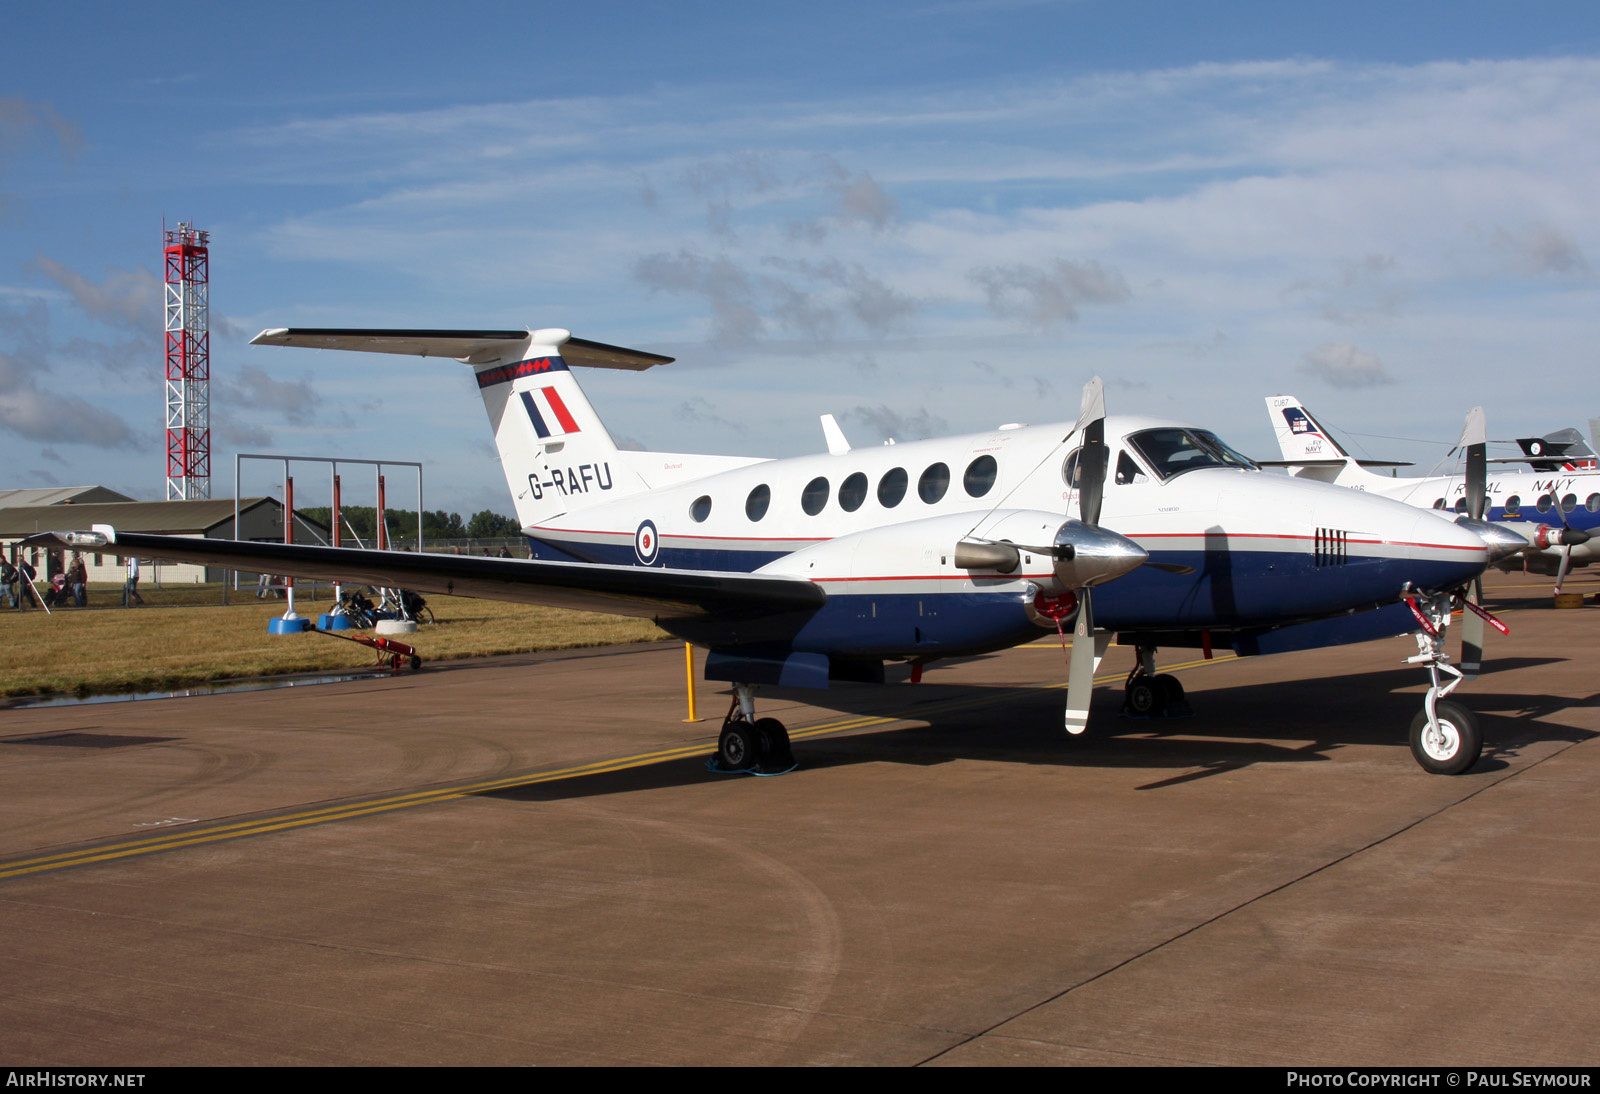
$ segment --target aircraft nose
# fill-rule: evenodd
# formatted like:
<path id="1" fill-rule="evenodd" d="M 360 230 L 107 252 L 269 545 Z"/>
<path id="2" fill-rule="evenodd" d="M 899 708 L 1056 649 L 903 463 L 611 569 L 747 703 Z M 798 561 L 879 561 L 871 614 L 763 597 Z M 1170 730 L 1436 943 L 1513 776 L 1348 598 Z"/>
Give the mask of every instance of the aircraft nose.
<path id="1" fill-rule="evenodd" d="M 1421 510 L 1406 506 L 1411 512 L 1386 522 L 1385 549 L 1393 558 L 1404 559 L 1415 576 L 1408 579 L 1418 588 L 1429 591 L 1443 591 L 1456 588 L 1482 573 L 1489 564 L 1491 553 L 1489 544 L 1471 528 L 1459 525 L 1429 510 Z"/>

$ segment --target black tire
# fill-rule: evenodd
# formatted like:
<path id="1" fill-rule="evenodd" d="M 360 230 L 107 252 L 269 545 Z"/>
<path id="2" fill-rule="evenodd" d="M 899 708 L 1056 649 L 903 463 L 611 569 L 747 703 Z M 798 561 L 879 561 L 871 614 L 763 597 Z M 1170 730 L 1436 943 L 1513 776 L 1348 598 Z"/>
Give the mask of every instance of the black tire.
<path id="1" fill-rule="evenodd" d="M 1412 721 L 1410 729 L 1410 748 L 1417 763 L 1429 773 L 1443 775 L 1459 775 L 1470 769 L 1479 759 L 1482 749 L 1482 737 L 1475 716 L 1467 709 L 1452 702 L 1440 701 L 1434 706 L 1441 731 L 1433 736 L 1429 734 L 1426 710 L 1419 712 Z"/>
<path id="2" fill-rule="evenodd" d="M 781 764 L 792 764 L 793 756 L 790 742 L 785 726 L 779 721 L 772 718 L 758 719 L 754 726 L 762 752 L 762 758 L 776 765 Z"/>
<path id="3" fill-rule="evenodd" d="M 413 671 L 421 670 L 422 662 L 421 656 L 413 655 L 410 658 L 410 666 Z"/>
<path id="4" fill-rule="evenodd" d="M 1170 674 L 1159 674 L 1153 680 L 1165 689 L 1166 698 L 1163 710 L 1164 716 L 1170 718 L 1192 717 L 1193 711 L 1187 701 L 1183 686 L 1178 678 Z"/>
<path id="5" fill-rule="evenodd" d="M 742 771 L 755 767 L 761 759 L 760 738 L 753 727 L 742 721 L 726 724 L 720 734 L 717 756 L 720 766 L 729 771 Z"/>
<path id="6" fill-rule="evenodd" d="M 1125 702 L 1124 711 L 1132 717 L 1145 718 L 1161 717 L 1165 712 L 1169 696 L 1161 677 L 1139 676 L 1128 682 L 1125 691 Z"/>

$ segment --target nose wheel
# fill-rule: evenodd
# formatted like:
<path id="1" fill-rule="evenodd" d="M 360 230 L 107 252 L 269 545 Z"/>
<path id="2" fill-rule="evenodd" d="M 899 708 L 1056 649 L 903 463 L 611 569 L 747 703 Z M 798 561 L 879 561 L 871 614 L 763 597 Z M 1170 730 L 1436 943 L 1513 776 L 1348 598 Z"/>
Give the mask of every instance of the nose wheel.
<path id="1" fill-rule="evenodd" d="M 1421 767 L 1432 774 L 1457 775 L 1469 770 L 1481 756 L 1482 738 L 1475 718 L 1469 710 L 1453 702 L 1439 701 L 1434 704 L 1434 717 L 1430 720 L 1428 710 L 1420 711 L 1413 719 L 1410 729 L 1410 746 L 1414 757 Z"/>

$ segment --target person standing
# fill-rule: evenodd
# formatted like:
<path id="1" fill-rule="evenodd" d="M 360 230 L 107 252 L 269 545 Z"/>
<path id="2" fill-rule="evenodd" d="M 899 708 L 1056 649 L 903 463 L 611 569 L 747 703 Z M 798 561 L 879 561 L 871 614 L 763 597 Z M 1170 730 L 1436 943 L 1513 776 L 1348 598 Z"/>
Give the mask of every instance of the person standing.
<path id="1" fill-rule="evenodd" d="M 68 583 L 71 588 L 73 600 L 76 607 L 86 607 L 87 568 L 80 552 L 74 552 L 73 559 L 68 571 Z"/>
<path id="2" fill-rule="evenodd" d="M 37 573 L 36 567 L 25 557 L 19 555 L 18 559 L 17 568 L 20 579 L 20 593 L 17 606 L 19 610 L 26 610 L 30 597 L 37 606 L 43 606 L 34 583 Z"/>
<path id="3" fill-rule="evenodd" d="M 145 603 L 137 588 L 139 577 L 139 559 L 133 555 L 128 555 L 126 562 L 126 577 L 123 594 L 123 607 L 130 607 L 136 603 L 141 605 Z"/>

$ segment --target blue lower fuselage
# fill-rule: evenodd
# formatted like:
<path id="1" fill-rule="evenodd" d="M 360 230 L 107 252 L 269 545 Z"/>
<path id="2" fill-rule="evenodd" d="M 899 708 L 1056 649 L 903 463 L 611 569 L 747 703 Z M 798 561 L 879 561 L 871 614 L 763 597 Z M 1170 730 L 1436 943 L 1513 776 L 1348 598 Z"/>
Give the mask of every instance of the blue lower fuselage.
<path id="1" fill-rule="evenodd" d="M 1145 566 L 1094 591 L 1096 628 L 1124 632 L 1253 631 L 1311 621 L 1394 603 L 1407 581 L 1427 590 L 1460 586 L 1482 570 L 1479 562 L 1355 556 L 1328 566 L 1303 551 L 1229 550 L 1224 546 L 1212 551 L 1152 551 L 1150 561 L 1193 570 L 1185 575 Z M 959 577 L 943 580 L 872 581 L 873 591 L 858 591 L 856 582 L 820 580 L 829 593 L 827 603 L 816 612 L 748 621 L 661 619 L 663 628 L 698 644 L 711 646 L 767 644 L 824 655 L 847 649 L 852 657 L 926 659 L 1005 647 L 1038 638 L 1042 629 L 1027 610 L 1033 587 L 1021 579 Z M 654 564 L 675 569 L 751 572 L 789 553 L 771 550 L 663 547 Z M 575 561 L 637 565 L 631 545 L 532 541 L 542 558 L 563 555 Z"/>

